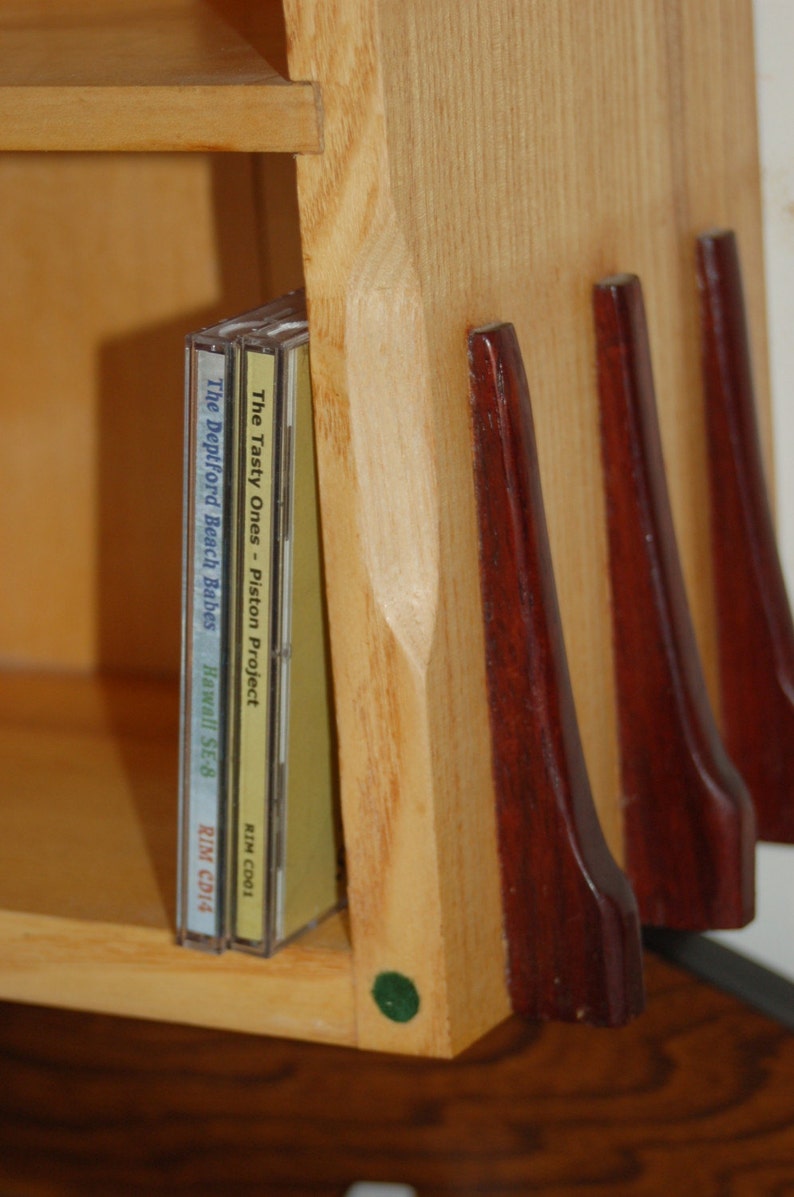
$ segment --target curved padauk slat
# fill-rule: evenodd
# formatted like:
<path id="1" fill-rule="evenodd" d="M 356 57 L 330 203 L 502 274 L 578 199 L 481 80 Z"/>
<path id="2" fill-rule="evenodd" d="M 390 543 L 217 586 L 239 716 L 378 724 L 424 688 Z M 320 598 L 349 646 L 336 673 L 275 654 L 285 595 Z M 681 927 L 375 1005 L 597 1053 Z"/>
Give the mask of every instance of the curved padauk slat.
<path id="1" fill-rule="evenodd" d="M 525 1017 L 581 1021 L 619 1026 L 643 1007 L 642 961 L 636 904 L 627 881 L 609 853 L 594 808 L 579 735 L 562 634 L 542 500 L 528 387 L 513 326 L 500 325 L 472 332 L 469 343 L 475 471 L 480 541 L 480 567 L 485 623 L 486 661 L 510 994 L 514 1010 Z"/>
<path id="2" fill-rule="evenodd" d="M 599 282 L 594 291 L 603 464 L 606 490 L 614 643 L 627 867 L 644 923 L 690 930 L 742 926 L 753 917 L 755 828 L 752 805 L 743 781 L 728 758 L 714 720 L 705 685 L 681 573 L 665 475 L 641 285 L 636 276 L 622 275 Z"/>
<path id="3" fill-rule="evenodd" d="M 700 295 L 704 384 L 709 457 L 713 557 L 722 720 L 726 745 L 749 786 L 755 804 L 760 839 L 794 843 L 794 629 L 778 555 L 766 488 L 757 425 L 741 274 L 736 238 L 730 230 L 706 234 L 698 239 L 697 262 Z"/>

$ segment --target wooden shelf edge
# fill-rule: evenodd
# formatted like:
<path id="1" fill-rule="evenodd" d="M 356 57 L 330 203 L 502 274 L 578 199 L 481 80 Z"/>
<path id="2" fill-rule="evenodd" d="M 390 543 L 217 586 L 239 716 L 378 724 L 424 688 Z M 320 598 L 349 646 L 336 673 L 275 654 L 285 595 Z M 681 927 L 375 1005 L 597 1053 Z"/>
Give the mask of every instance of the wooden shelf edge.
<path id="1" fill-rule="evenodd" d="M 0 972 L 0 998 L 6 1000 L 350 1046 L 356 1045 L 352 975 L 352 955 L 342 918 L 337 915 L 266 962 L 237 952 L 215 957 L 175 946 L 169 930 L 98 923 L 0 910 L 0 940 L 4 944 Z"/>
<path id="2" fill-rule="evenodd" d="M 318 89 L 311 83 L 288 83 L 280 80 L 274 83 L 116 86 L 0 86 L 0 151 L 211 151 L 317 153 L 323 149 Z"/>

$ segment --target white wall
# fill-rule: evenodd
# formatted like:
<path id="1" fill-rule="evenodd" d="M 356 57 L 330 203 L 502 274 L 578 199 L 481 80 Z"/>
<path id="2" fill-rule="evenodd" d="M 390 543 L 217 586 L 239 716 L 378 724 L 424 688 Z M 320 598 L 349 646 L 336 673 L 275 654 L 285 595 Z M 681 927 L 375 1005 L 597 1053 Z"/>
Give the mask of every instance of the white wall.
<path id="1" fill-rule="evenodd" d="M 760 135 L 764 213 L 765 260 L 775 443 L 775 464 L 779 546 L 790 595 L 794 595 L 794 375 L 794 133 L 794 0 L 754 0 Z M 794 846 L 759 845 L 758 918 L 744 931 L 720 934 L 717 938 L 794 980 Z"/>

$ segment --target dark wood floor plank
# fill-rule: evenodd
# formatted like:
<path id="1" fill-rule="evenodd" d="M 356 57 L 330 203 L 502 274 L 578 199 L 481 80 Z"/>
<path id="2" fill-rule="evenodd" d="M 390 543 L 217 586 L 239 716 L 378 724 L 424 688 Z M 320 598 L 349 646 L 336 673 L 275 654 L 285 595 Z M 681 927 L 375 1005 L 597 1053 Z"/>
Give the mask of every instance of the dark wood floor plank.
<path id="1" fill-rule="evenodd" d="M 291 1194 L 338 1197 L 356 1178 L 413 1183 L 422 1197 L 456 1194 L 593 1194 L 597 1195 L 696 1194 L 700 1197 L 780 1195 L 794 1187 L 794 1038 L 788 1031 L 651 955 L 647 962 L 648 1011 L 628 1027 L 615 1030 L 509 1021 L 454 1063 L 430 1062 L 6 1004 L 0 1022 L 0 1195 L 34 1197 L 151 1194 Z"/>

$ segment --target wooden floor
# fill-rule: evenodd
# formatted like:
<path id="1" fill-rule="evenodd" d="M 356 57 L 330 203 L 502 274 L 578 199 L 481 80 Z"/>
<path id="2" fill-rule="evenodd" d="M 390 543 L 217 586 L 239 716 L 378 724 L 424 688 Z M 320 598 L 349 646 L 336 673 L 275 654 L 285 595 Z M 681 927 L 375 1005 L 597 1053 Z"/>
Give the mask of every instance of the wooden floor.
<path id="1" fill-rule="evenodd" d="M 729 1197 L 794 1194 L 794 1035 L 655 957 L 648 957 L 649 1009 L 623 1031 L 506 1023 L 455 1064 L 413 1061 L 251 1037 L 9 1005 L 0 1007 L 0 1196 L 169 1194 L 283 1194 L 337 1197 L 355 1180 L 401 1181 L 415 1186 L 421 1197 L 452 1194 L 561 1194 Z"/>

